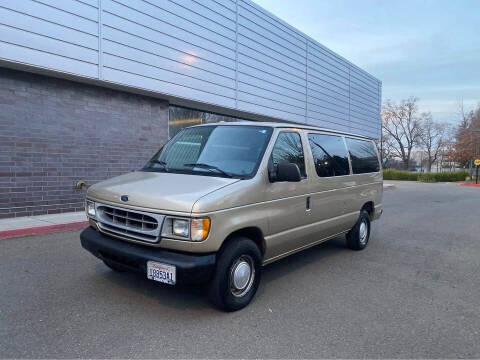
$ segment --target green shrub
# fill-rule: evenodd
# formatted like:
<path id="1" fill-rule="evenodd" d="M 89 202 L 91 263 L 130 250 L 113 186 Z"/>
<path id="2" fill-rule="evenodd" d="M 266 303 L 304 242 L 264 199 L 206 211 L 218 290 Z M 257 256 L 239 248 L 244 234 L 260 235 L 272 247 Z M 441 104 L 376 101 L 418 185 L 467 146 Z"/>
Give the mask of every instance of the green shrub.
<path id="1" fill-rule="evenodd" d="M 404 180 L 411 181 L 434 182 L 446 182 L 465 181 L 468 175 L 467 171 L 448 172 L 442 173 L 426 173 L 414 172 L 391 169 L 387 169 L 383 170 L 383 180 Z"/>
<path id="2" fill-rule="evenodd" d="M 458 172 L 454 172 L 448 173 L 449 172 L 441 173 L 435 173 L 437 181 L 441 182 L 445 182 L 464 181 L 468 176 L 468 172 L 466 171 L 456 171 Z"/>
<path id="3" fill-rule="evenodd" d="M 419 173 L 418 176 L 418 181 L 430 183 L 437 182 L 437 178 L 434 173 Z"/>
<path id="4" fill-rule="evenodd" d="M 384 180 L 398 180 L 417 181 L 418 179 L 418 174 L 420 173 L 406 171 L 391 169 L 386 169 L 384 170 L 383 171 L 383 176 Z"/>

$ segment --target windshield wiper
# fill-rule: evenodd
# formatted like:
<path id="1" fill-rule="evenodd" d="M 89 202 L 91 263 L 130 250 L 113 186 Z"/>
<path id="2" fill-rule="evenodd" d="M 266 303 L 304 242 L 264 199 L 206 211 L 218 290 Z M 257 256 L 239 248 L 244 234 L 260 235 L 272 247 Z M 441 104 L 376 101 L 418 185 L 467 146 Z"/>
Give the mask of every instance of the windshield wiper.
<path id="1" fill-rule="evenodd" d="M 204 163 L 186 163 L 188 164 L 183 164 L 183 166 L 190 167 L 195 167 L 204 168 L 210 170 L 216 170 L 224 175 L 228 177 L 233 177 L 233 175 L 227 172 L 216 166 Z"/>
<path id="2" fill-rule="evenodd" d="M 168 172 L 167 163 L 164 161 L 159 160 L 155 159 L 156 160 L 151 160 L 150 163 L 154 164 L 158 164 L 163 166 L 163 170 L 166 172 Z M 155 170 L 155 168 L 149 167 L 144 169 L 148 169 Z"/>
<path id="3" fill-rule="evenodd" d="M 165 161 L 157 160 L 152 160 L 153 163 L 159 164 L 165 166 L 167 166 L 167 163 Z"/>

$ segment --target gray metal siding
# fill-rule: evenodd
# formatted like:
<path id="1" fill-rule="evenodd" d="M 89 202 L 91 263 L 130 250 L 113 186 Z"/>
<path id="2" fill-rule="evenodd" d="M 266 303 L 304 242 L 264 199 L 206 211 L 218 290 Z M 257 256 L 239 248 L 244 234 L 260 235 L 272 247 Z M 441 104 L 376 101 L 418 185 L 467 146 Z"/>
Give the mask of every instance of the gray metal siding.
<path id="1" fill-rule="evenodd" d="M 306 45 L 304 39 L 296 38 L 275 19 L 260 10 L 249 1 L 238 0 L 238 82 L 237 105 L 238 109 L 267 115 L 297 122 L 305 122 L 305 113 L 306 109 L 305 94 L 306 75 L 305 70 L 306 56 Z"/>
<path id="2" fill-rule="evenodd" d="M 0 5 L 0 58 L 4 59 L 57 70 L 81 76 L 96 78 L 98 74 L 98 13 L 97 2 L 90 1 L 86 2 L 58 0 L 41 0 L 37 1 L 27 0 L 1 0 Z"/>
<path id="3" fill-rule="evenodd" d="M 3 0 L 0 4 L 0 59 L 17 62 L 98 80 L 175 97 L 279 119 L 349 131 L 376 138 L 381 135 L 380 118 L 381 82 L 249 0 Z"/>
<path id="4" fill-rule="evenodd" d="M 102 5 L 103 41 L 102 47 L 103 59 L 103 80 L 183 97 L 227 107 L 235 107 L 235 14 L 225 11 L 223 16 L 204 7 L 202 16 L 198 11 L 199 4 L 194 3 L 196 7 L 188 7 L 194 1 L 176 1 L 104 0 Z"/>

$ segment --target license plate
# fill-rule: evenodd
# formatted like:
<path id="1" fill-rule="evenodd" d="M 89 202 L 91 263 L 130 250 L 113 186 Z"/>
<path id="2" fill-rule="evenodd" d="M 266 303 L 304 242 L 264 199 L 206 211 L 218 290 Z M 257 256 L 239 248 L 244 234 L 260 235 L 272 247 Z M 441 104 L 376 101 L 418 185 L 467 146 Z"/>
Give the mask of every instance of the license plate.
<path id="1" fill-rule="evenodd" d="M 147 261 L 147 277 L 148 279 L 172 285 L 174 285 L 176 281 L 176 267 L 171 265 L 166 264 L 152 261 Z"/>

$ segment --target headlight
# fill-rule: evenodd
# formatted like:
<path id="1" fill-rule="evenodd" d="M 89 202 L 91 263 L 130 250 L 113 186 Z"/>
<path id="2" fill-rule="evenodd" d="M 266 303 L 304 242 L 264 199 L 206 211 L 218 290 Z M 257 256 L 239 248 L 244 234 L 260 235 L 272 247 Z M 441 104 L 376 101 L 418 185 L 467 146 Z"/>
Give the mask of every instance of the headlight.
<path id="1" fill-rule="evenodd" d="M 172 229 L 173 235 L 189 238 L 189 222 L 188 220 L 180 219 L 172 219 Z"/>
<path id="2" fill-rule="evenodd" d="M 85 209 L 87 216 L 95 218 L 96 215 L 95 204 L 94 202 L 86 200 L 85 203 Z"/>
<path id="3" fill-rule="evenodd" d="M 162 231 L 162 237 L 191 241 L 202 241 L 206 239 L 209 233 L 210 227 L 210 218 L 179 218 L 167 216 L 163 222 Z"/>

